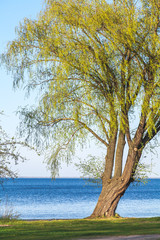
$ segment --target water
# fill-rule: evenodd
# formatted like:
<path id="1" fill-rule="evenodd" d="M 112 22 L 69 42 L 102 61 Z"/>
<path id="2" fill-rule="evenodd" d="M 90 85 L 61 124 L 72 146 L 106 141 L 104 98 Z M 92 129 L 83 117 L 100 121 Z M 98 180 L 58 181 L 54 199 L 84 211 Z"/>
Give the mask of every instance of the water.
<path id="1" fill-rule="evenodd" d="M 6 211 L 20 214 L 20 219 L 67 219 L 84 218 L 90 215 L 93 211 L 101 191 L 101 187 L 97 187 L 95 184 L 89 185 L 82 179 L 58 179 L 54 180 L 41 178 L 37 179 L 24 178 L 20 178 L 13 181 L 11 179 L 4 182 L 4 188 L 0 188 L 0 214 L 2 214 Z M 149 217 L 160 216 L 160 179 L 151 179 L 146 185 L 134 186 L 130 186 L 120 201 L 116 212 L 120 214 L 123 217 Z"/>

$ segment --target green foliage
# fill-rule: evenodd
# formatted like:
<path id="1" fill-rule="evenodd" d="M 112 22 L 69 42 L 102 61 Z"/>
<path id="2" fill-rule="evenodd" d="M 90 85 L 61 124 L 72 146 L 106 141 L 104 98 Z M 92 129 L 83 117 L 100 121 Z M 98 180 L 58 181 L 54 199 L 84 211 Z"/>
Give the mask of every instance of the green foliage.
<path id="1" fill-rule="evenodd" d="M 152 173 L 150 165 L 143 164 L 139 162 L 138 164 L 137 162 L 136 169 L 136 170 L 133 176 L 134 184 L 144 183 L 142 184 L 144 184 L 148 182 L 148 174 L 151 173 Z"/>
<path id="2" fill-rule="evenodd" d="M 91 155 L 90 154 L 87 158 L 82 161 L 80 161 L 80 164 L 76 164 L 77 168 L 82 171 L 83 177 L 85 177 L 97 179 L 101 179 L 104 171 L 105 166 L 104 157 L 100 158 L 99 156 L 99 158 Z"/>
<path id="3" fill-rule="evenodd" d="M 0 57 L 14 76 L 14 86 L 18 87 L 25 84 L 28 92 L 36 88 L 40 91 L 38 106 L 31 109 L 21 109 L 21 131 L 26 134 L 28 140 L 40 147 L 48 147 L 49 156 L 48 161 L 52 169 L 54 168 L 56 173 L 61 162 L 65 158 L 67 162 L 75 152 L 77 144 L 84 145 L 87 140 L 91 136 L 104 145 L 107 150 L 116 129 L 121 130 L 126 136 L 129 147 L 134 148 L 134 144 L 141 151 L 146 145 L 160 130 L 160 95 L 159 64 L 160 60 L 159 11 L 159 1 L 142 0 L 137 3 L 131 0 L 117 1 L 110 3 L 104 0 L 100 1 L 80 0 L 48 0 L 36 20 L 26 19 L 16 28 L 17 38 L 8 44 L 6 53 Z M 140 128 L 137 129 L 137 133 L 132 137 L 132 114 L 135 113 L 137 103 L 140 107 L 139 126 L 144 128 L 140 143 L 136 141 Z"/>
<path id="4" fill-rule="evenodd" d="M 88 155 L 85 160 L 80 160 L 80 163 L 75 165 L 80 172 L 82 173 L 82 177 L 86 180 L 87 184 L 89 182 L 98 184 L 99 185 L 103 184 L 102 183 L 102 177 L 105 167 L 105 165 L 104 156 L 100 157 L 96 157 L 91 155 Z"/>

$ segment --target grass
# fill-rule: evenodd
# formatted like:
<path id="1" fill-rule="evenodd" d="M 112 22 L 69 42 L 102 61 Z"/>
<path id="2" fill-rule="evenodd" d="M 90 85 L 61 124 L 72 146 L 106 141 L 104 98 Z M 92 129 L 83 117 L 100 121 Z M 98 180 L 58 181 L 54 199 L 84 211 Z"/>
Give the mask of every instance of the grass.
<path id="1" fill-rule="evenodd" d="M 63 239 L 63 240 L 80 238 L 84 237 L 109 236 L 128 235 L 141 234 L 139 235 L 146 234 L 160 234 L 160 218 L 115 218 L 111 219 L 99 219 L 89 220 L 85 219 L 67 220 L 56 220 L 48 221 L 44 220 L 36 221 L 8 220 L 10 221 L 4 220 L 0 220 L 0 225 L 6 225 L 0 228 L 0 239 L 3 240 L 56 240 Z"/>

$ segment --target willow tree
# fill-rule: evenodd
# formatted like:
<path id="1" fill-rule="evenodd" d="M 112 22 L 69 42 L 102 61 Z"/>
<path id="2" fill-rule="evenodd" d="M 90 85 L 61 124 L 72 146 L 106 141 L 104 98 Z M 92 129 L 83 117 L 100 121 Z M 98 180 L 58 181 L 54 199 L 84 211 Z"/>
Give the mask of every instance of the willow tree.
<path id="1" fill-rule="evenodd" d="M 21 131 L 27 133 L 27 139 L 40 146 L 51 145 L 53 150 L 47 158 L 53 174 L 57 173 L 58 169 L 62 160 L 69 161 L 70 157 L 75 151 L 77 144 L 82 145 L 92 137 L 106 148 L 105 167 L 102 177 L 102 191 L 95 209 L 91 217 L 109 217 L 114 215 L 118 202 L 132 181 L 143 151 L 146 146 L 160 131 L 160 80 L 159 76 L 160 50 L 160 37 L 159 32 L 160 22 L 159 18 L 160 10 L 160 2 L 156 0 L 142 0 L 135 3 L 131 0 L 121 0 L 108 3 L 104 0 L 48 0 L 36 20 L 25 19 L 16 30 L 17 38 L 8 44 L 8 50 L 1 56 L 8 69 L 14 73 L 14 86 L 18 87 L 25 84 L 28 91 L 39 88 L 39 102 L 36 107 L 21 109 Z M 126 159 L 123 159 L 125 143 L 128 151 Z M 124 161 L 124 167 L 121 166 Z"/>

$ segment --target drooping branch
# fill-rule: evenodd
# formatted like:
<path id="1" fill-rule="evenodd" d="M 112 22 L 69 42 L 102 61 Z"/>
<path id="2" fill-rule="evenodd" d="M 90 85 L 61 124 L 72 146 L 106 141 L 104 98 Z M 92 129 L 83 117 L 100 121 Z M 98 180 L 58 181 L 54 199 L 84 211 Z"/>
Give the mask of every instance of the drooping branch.
<path id="1" fill-rule="evenodd" d="M 160 132 L 160 122 L 159 120 L 155 126 L 155 129 L 152 129 L 152 134 L 149 134 L 147 130 L 146 134 L 143 136 L 142 143 L 142 147 L 144 148 L 147 144 L 149 142 Z"/>
<path id="2" fill-rule="evenodd" d="M 63 121 L 72 121 L 77 122 L 86 129 L 95 137 L 102 143 L 107 147 L 108 147 L 108 143 L 99 136 L 98 135 L 98 134 L 89 127 L 86 125 L 88 124 L 86 124 L 81 121 L 77 119 L 71 118 L 56 118 L 58 119 L 51 120 L 46 122 L 40 121 L 39 122 L 40 125 L 47 126 L 55 125 L 56 124 Z"/>
<path id="3" fill-rule="evenodd" d="M 102 114 L 92 105 L 86 102 L 82 101 L 78 99 L 72 99 L 71 98 L 72 102 L 77 102 L 89 107 L 89 108 L 93 109 L 93 113 L 95 113 L 95 114 L 99 119 L 101 123 L 102 127 L 108 141 L 109 141 L 109 136 L 105 126 L 104 122 L 107 122 L 110 126 L 110 122 L 106 117 L 102 116 Z"/>
<path id="4" fill-rule="evenodd" d="M 57 155 L 59 151 L 60 152 L 62 150 L 66 149 L 67 147 L 73 139 L 75 135 L 76 135 L 78 131 L 79 131 L 84 127 L 79 127 L 81 128 L 77 128 L 71 135 L 69 139 L 68 139 L 66 143 L 64 143 L 60 146 L 59 146 L 58 150 Z"/>

